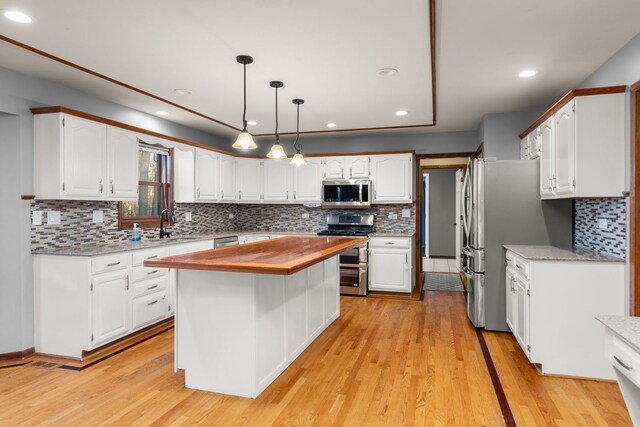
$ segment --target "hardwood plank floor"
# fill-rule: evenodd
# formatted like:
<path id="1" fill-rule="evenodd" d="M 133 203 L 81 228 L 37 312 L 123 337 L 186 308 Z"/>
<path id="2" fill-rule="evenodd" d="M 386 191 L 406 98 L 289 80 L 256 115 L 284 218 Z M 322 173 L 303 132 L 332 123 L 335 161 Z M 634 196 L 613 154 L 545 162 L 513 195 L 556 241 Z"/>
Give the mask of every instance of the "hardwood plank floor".
<path id="1" fill-rule="evenodd" d="M 0 425 L 215 425 L 280 426 L 373 425 L 502 426 L 504 422 L 475 331 L 466 318 L 464 296 L 457 292 L 427 292 L 425 300 L 420 302 L 342 297 L 342 316 L 267 389 L 255 400 L 185 389 L 183 373 L 173 374 L 173 330 L 168 331 L 82 371 L 30 366 L 0 369 Z M 527 362 L 510 334 L 486 333 L 486 340 L 518 425 L 631 425 L 616 384 L 542 377 Z"/>

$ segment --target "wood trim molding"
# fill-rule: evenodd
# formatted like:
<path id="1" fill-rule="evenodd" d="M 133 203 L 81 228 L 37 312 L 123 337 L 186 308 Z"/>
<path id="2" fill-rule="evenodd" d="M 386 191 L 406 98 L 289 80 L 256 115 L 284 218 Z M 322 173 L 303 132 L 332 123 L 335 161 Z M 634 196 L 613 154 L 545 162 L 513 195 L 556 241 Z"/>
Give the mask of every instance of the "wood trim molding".
<path id="1" fill-rule="evenodd" d="M 559 110 L 566 104 L 575 98 L 581 96 L 591 96 L 620 93 L 624 93 L 628 87 L 624 85 L 618 86 L 598 87 L 594 88 L 578 89 L 571 90 L 560 99 L 529 127 L 519 135 L 520 140 L 526 136 Z"/>
<path id="2" fill-rule="evenodd" d="M 344 156 L 348 156 L 371 155 L 377 155 L 400 154 L 415 154 L 415 150 L 392 150 L 390 151 L 378 151 L 352 152 L 326 153 L 306 154 L 303 156 L 308 157 L 321 157 Z"/>
<path id="3" fill-rule="evenodd" d="M 19 360 L 24 359 L 34 354 L 35 353 L 35 349 L 36 348 L 32 347 L 21 351 L 12 352 L 0 354 L 0 361 L 2 361 Z"/>
<path id="4" fill-rule="evenodd" d="M 459 152 L 455 153 L 446 153 L 424 154 L 417 154 L 416 157 L 417 160 L 426 159 L 432 159 L 453 158 L 470 157 L 474 155 L 474 152 Z"/>
<path id="5" fill-rule="evenodd" d="M 482 142 L 479 146 L 477 150 L 472 154 L 471 159 L 472 160 L 473 160 L 477 158 L 483 158 L 484 156 L 484 142 Z"/>
<path id="6" fill-rule="evenodd" d="M 421 170 L 434 169 L 458 169 L 463 168 L 461 169 L 466 169 L 467 165 L 468 164 L 448 164 L 444 165 L 420 165 Z"/>
<path id="7" fill-rule="evenodd" d="M 638 199 L 640 196 L 640 80 L 631 86 L 630 118 L 631 124 L 631 140 L 630 149 L 631 159 L 630 188 L 629 237 L 630 235 L 629 249 L 630 297 L 630 314 L 633 316 L 640 316 L 640 276 L 638 266 L 640 266 L 640 210 L 638 204 Z"/>
<path id="8" fill-rule="evenodd" d="M 35 199 L 35 195 L 21 195 L 21 200 L 33 200 Z"/>
<path id="9" fill-rule="evenodd" d="M 226 127 L 240 133 L 240 129 L 234 126 L 210 116 L 171 101 L 100 73 L 39 49 L 3 35 L 0 35 L 0 40 L 17 47 L 93 76 L 108 82 L 122 87 L 167 104 L 210 121 Z M 400 126 L 387 126 L 345 129 L 323 130 L 308 131 L 300 132 L 302 134 L 315 134 L 334 133 L 355 132 L 396 129 L 408 129 L 415 128 L 432 127 L 436 125 L 436 115 L 437 110 L 436 95 L 437 91 L 436 82 L 436 49 L 437 45 L 436 40 L 436 0 L 429 0 L 429 7 L 430 57 L 432 96 L 432 123 Z M 253 135 L 257 137 L 275 136 L 273 133 Z M 295 132 L 280 133 L 280 135 L 295 135 Z"/>

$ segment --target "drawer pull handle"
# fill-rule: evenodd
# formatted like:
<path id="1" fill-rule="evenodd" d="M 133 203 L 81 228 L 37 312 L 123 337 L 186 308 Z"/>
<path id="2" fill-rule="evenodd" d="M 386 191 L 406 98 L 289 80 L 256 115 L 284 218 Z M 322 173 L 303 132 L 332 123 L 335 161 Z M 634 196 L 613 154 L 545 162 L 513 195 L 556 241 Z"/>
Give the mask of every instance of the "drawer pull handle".
<path id="1" fill-rule="evenodd" d="M 146 259 L 153 259 L 158 258 L 158 255 L 153 255 L 155 256 L 151 256 Z"/>
<path id="2" fill-rule="evenodd" d="M 627 371 L 631 371 L 633 368 L 625 363 L 619 358 L 617 356 L 613 356 L 614 360 Z"/>
<path id="3" fill-rule="evenodd" d="M 157 288 L 158 286 L 159 285 L 154 285 L 149 287 L 148 286 L 147 290 L 151 290 Z"/>
<path id="4" fill-rule="evenodd" d="M 157 303 L 158 301 L 159 300 L 155 300 L 151 302 L 146 305 L 150 306 Z"/>
<path id="5" fill-rule="evenodd" d="M 148 271 L 147 275 L 151 275 L 157 273 L 158 271 L 159 270 L 154 270 L 149 272 Z"/>
<path id="6" fill-rule="evenodd" d="M 508 262 L 512 262 L 512 258 L 508 257 L 506 257 L 506 259 Z"/>
<path id="7" fill-rule="evenodd" d="M 392 242 L 386 242 L 383 244 L 388 245 L 394 245 L 394 243 Z"/>
<path id="8" fill-rule="evenodd" d="M 113 263 L 109 263 L 108 262 L 107 267 L 111 267 L 119 265 L 122 262 L 115 262 Z"/>
<path id="9" fill-rule="evenodd" d="M 521 265 L 517 264 L 516 263 L 516 268 L 522 270 L 523 268 Z"/>

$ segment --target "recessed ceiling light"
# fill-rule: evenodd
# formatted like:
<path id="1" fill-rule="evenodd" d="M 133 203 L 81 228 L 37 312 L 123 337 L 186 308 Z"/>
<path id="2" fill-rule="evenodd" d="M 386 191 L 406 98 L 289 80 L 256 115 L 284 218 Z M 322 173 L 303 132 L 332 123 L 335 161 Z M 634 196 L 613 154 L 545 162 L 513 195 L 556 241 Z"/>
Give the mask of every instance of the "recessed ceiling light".
<path id="1" fill-rule="evenodd" d="M 334 128 L 338 125 L 335 123 L 328 123 L 327 122 L 326 127 L 330 128 Z"/>
<path id="2" fill-rule="evenodd" d="M 254 126 L 258 125 L 258 122 L 256 121 L 249 121 L 246 123 L 250 126 Z"/>
<path id="3" fill-rule="evenodd" d="M 174 92 L 181 95 L 188 95 L 192 94 L 192 91 L 188 89 L 174 89 Z"/>
<path id="4" fill-rule="evenodd" d="M 13 10 L 8 10 L 4 12 L 5 19 L 6 18 L 12 21 L 20 23 L 30 23 L 32 22 L 32 18 L 24 13 L 19 11 Z"/>
<path id="5" fill-rule="evenodd" d="M 378 70 L 377 74 L 381 76 L 392 76 L 398 73 L 398 70 L 394 68 L 383 68 L 379 70 Z"/>
<path id="6" fill-rule="evenodd" d="M 399 110 L 395 112 L 395 115 L 398 116 L 405 116 L 409 113 L 405 110 Z"/>
<path id="7" fill-rule="evenodd" d="M 154 114 L 161 116 L 167 116 L 169 113 L 165 111 L 158 111 Z"/>
<path id="8" fill-rule="evenodd" d="M 534 70 L 522 70 L 518 75 L 518 77 L 523 78 L 527 78 L 535 76 L 538 73 Z"/>

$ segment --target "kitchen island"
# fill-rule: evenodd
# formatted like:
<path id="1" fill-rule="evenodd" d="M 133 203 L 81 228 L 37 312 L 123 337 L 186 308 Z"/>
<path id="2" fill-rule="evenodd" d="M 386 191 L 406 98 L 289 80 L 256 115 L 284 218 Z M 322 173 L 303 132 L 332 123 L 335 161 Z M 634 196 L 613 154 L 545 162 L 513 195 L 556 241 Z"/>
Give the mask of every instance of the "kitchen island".
<path id="1" fill-rule="evenodd" d="M 255 398 L 272 382 L 340 315 L 338 254 L 363 242 L 366 238 L 317 236 L 291 236 L 272 240 L 145 261 L 144 266 L 158 268 L 174 268 L 178 270 L 175 339 L 175 368 L 185 370 L 185 387 L 245 397 Z"/>

